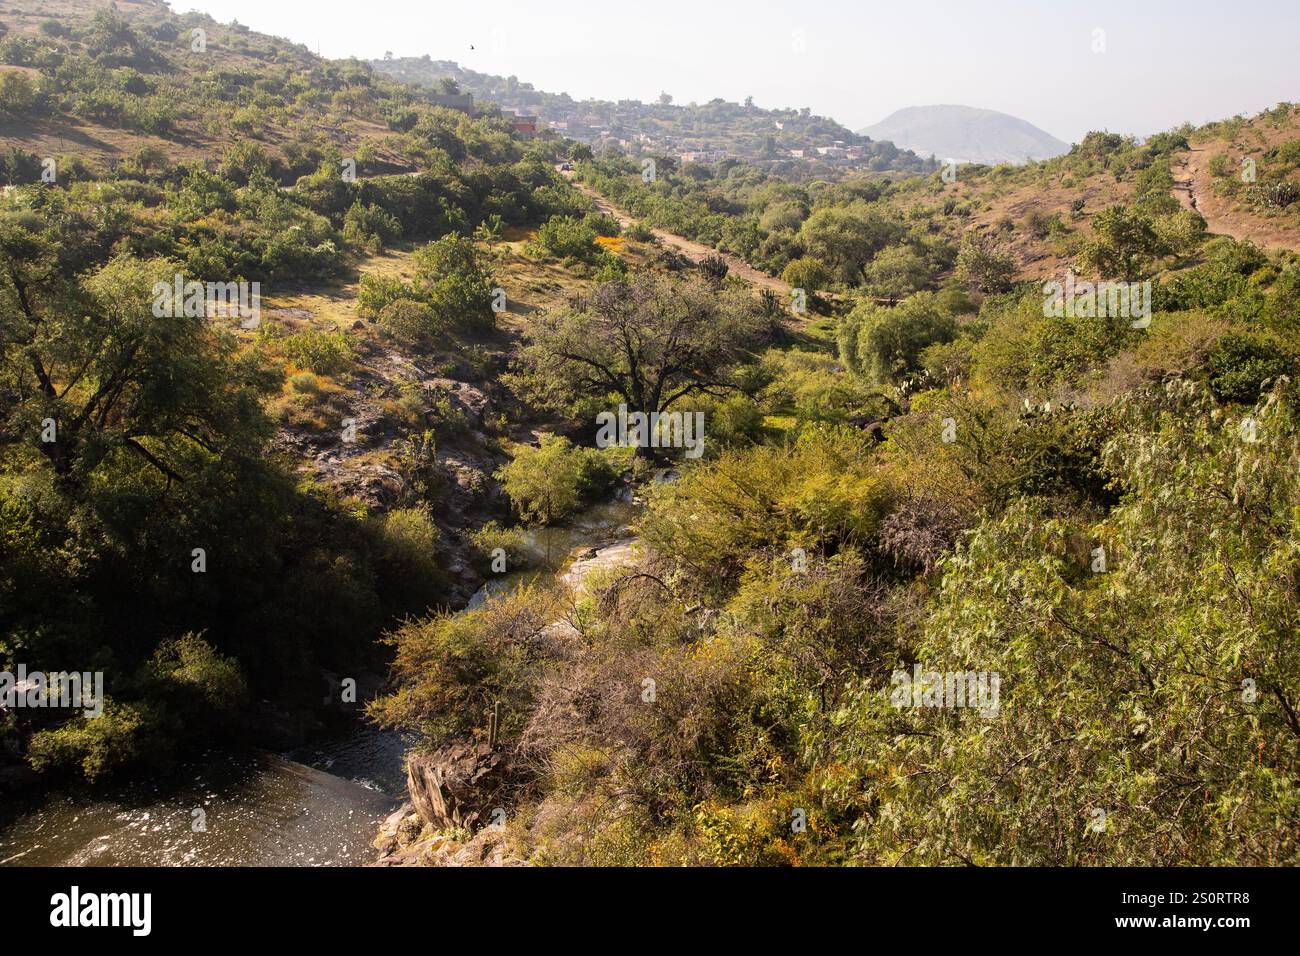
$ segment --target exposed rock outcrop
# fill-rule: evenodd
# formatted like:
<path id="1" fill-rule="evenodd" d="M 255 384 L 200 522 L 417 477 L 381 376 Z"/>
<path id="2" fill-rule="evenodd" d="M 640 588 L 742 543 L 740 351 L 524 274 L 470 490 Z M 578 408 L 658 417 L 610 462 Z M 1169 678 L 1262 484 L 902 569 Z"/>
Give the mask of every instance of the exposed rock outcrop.
<path id="1" fill-rule="evenodd" d="M 415 751 L 408 756 L 408 791 L 415 810 L 423 821 L 437 830 L 458 828 L 470 830 L 491 822 L 494 811 L 507 805 L 507 794 L 511 785 L 510 760 L 506 753 L 483 744 L 453 744 L 433 753 Z"/>
<path id="2" fill-rule="evenodd" d="M 456 744 L 431 753 L 414 752 L 408 756 L 408 788 L 410 799 L 386 819 L 374 844 L 380 853 L 376 866 L 486 866 L 525 865 L 525 861 L 509 847 L 504 815 L 512 782 L 509 754 L 484 745 Z M 463 831 L 474 833 L 466 839 Z"/>

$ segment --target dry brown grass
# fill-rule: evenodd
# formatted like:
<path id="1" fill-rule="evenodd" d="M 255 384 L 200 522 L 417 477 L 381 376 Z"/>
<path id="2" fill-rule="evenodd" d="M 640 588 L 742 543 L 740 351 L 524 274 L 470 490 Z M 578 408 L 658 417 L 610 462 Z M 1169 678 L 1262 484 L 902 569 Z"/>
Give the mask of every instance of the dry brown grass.
<path id="1" fill-rule="evenodd" d="M 1279 211 L 1262 210 L 1248 203 L 1243 195 L 1229 196 L 1215 188 L 1216 180 L 1210 171 L 1210 163 L 1217 156 L 1223 156 L 1232 175 L 1238 175 L 1243 158 L 1252 157 L 1263 166 L 1263 153 L 1283 143 L 1300 139 L 1300 107 L 1293 107 L 1288 111 L 1268 111 L 1250 119 L 1216 124 L 1191 139 L 1191 148 L 1175 158 L 1174 177 L 1191 183 L 1198 210 L 1206 218 L 1210 233 L 1229 236 L 1241 241 L 1250 241 L 1265 248 L 1300 251 L 1300 203 Z M 1289 180 L 1300 183 L 1300 169 L 1289 174 Z"/>

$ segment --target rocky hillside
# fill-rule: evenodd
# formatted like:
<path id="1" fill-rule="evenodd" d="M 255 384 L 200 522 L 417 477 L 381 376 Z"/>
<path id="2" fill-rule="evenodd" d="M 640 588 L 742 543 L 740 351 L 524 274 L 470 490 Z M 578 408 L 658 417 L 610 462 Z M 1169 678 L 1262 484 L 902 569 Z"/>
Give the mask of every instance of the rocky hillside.
<path id="1" fill-rule="evenodd" d="M 1251 118 L 1240 116 L 1205 126 L 1190 134 L 1188 148 L 1176 157 L 1174 188 L 1182 201 L 1205 217 L 1211 232 L 1253 242 L 1267 248 L 1300 250 L 1300 107 L 1284 102 Z"/>

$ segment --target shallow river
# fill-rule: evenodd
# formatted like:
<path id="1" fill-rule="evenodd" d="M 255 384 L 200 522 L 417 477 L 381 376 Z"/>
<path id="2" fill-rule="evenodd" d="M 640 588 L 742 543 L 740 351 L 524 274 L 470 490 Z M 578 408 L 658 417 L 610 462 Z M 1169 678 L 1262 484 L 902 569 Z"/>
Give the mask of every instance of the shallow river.
<path id="1" fill-rule="evenodd" d="M 171 777 L 138 781 L 94 795 L 73 792 L 46 794 L 39 804 L 28 809 L 9 807 L 5 818 L 18 814 L 0 833 L 0 863 L 15 866 L 207 865 L 212 866 L 307 865 L 361 865 L 376 858 L 371 844 L 384 817 L 395 808 L 404 785 L 402 759 L 407 745 L 400 735 L 360 725 L 355 730 L 287 757 L 269 754 L 214 754 L 181 766 Z"/>
<path id="2" fill-rule="evenodd" d="M 397 806 L 405 787 L 404 755 L 412 741 L 393 731 L 382 731 L 360 721 L 352 730 L 288 754 L 213 754 L 182 766 L 168 778 L 140 780 L 103 792 L 57 792 L 34 797 L 6 796 L 0 809 L 0 865 L 29 866 L 199 865 L 204 866 L 316 866 L 365 865 L 377 856 L 372 844 L 382 820 Z M 627 524 L 637 509 L 629 500 L 596 505 L 566 528 L 548 530 L 528 539 L 536 558 L 561 562 L 577 549 L 608 544 L 627 537 Z M 491 585 L 492 594 L 544 572 L 504 575 Z M 485 599 L 489 589 L 483 590 L 471 607 Z"/>

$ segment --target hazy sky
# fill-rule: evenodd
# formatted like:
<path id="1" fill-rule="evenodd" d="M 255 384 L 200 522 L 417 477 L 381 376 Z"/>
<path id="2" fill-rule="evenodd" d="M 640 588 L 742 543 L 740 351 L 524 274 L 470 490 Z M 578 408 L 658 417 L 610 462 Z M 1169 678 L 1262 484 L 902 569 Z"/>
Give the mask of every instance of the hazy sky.
<path id="1" fill-rule="evenodd" d="M 308 45 L 328 57 L 428 55 L 483 72 L 516 76 L 540 89 L 583 97 L 648 99 L 666 90 L 680 103 L 751 96 L 763 107 L 809 107 L 856 130 L 903 106 L 951 103 L 994 109 L 1017 115 L 1070 142 L 1095 128 L 1145 135 L 1188 120 L 1198 123 L 1300 99 L 1300 0 L 892 0 L 615 0 L 603 4 L 574 0 L 309 0 L 172 0 L 177 13 L 195 9 Z M 1092 51 L 1100 29 L 1106 51 Z"/>

